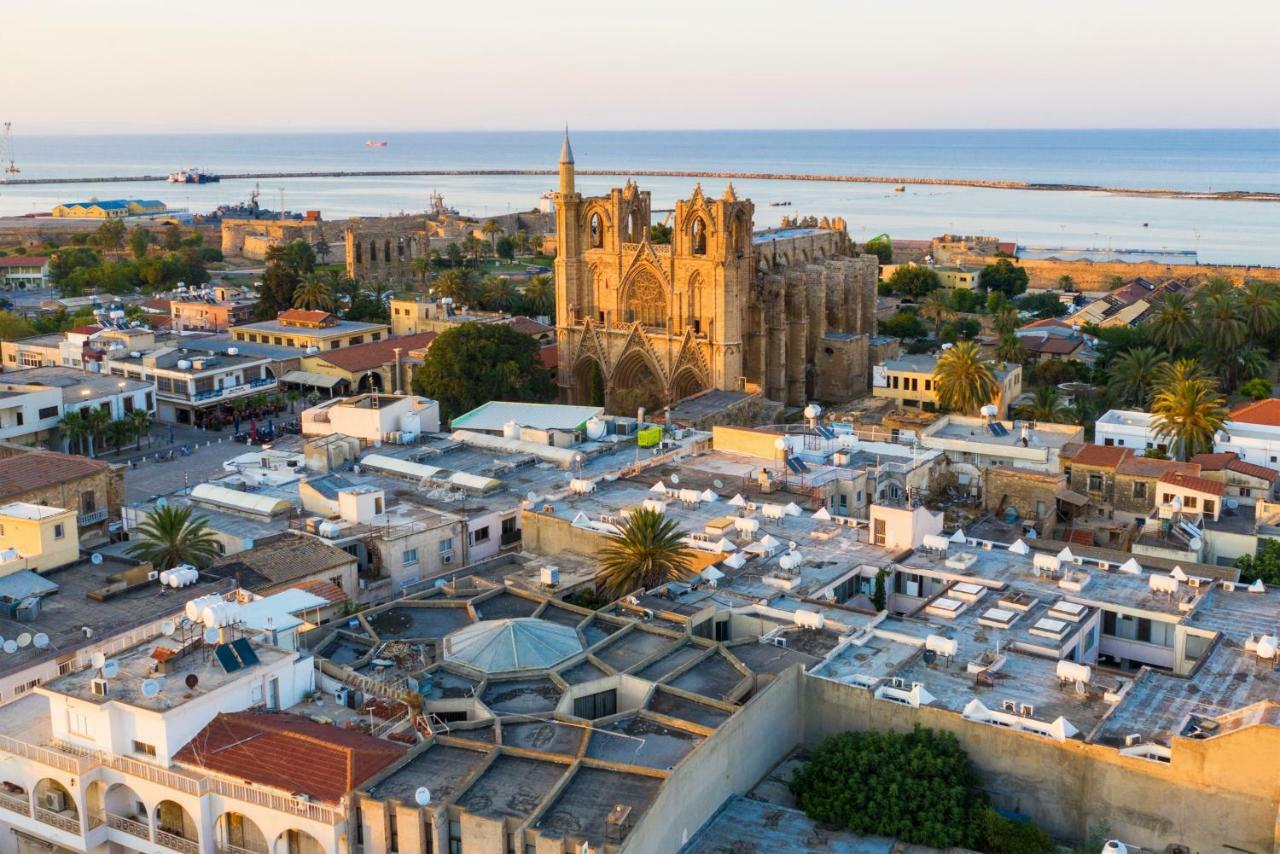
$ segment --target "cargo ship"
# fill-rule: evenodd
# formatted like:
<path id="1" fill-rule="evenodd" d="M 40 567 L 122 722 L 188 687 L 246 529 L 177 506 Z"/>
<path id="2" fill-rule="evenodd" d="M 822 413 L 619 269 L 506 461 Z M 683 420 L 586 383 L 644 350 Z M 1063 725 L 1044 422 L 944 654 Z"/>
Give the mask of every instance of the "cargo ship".
<path id="1" fill-rule="evenodd" d="M 384 140 L 379 141 L 371 140 L 366 140 L 365 145 L 372 148 L 385 148 L 388 146 L 388 142 Z"/>
<path id="2" fill-rule="evenodd" d="M 215 174 L 206 172 L 198 168 L 192 167 L 186 169 L 177 171 L 168 175 L 167 179 L 168 183 L 199 184 L 212 183 L 220 181 L 220 177 Z"/>

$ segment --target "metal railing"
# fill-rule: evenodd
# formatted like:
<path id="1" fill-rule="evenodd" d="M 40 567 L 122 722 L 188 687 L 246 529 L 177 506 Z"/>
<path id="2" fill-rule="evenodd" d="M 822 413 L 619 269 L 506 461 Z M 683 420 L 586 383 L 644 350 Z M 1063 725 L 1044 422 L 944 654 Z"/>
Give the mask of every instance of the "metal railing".
<path id="1" fill-rule="evenodd" d="M 25 816 L 30 816 L 30 812 L 31 808 L 28 800 L 25 796 L 21 797 L 5 793 L 0 793 L 0 807 L 15 813 Z"/>
<path id="2" fill-rule="evenodd" d="M 150 829 L 148 825 L 127 817 L 112 813 L 107 813 L 107 824 L 109 829 L 113 829 L 144 840 L 150 840 Z"/>
<path id="3" fill-rule="evenodd" d="M 312 820 L 334 825 L 345 819 L 345 812 L 320 804 L 313 803 L 212 777 L 205 779 L 209 790 L 217 794 Z"/>
<path id="4" fill-rule="evenodd" d="M 79 818 L 71 818 L 36 806 L 34 813 L 34 817 L 41 822 L 78 836 L 82 834 L 81 824 Z"/>
<path id="5" fill-rule="evenodd" d="M 6 735 L 0 735 L 0 750 L 15 755 L 21 756 L 75 775 L 80 775 L 99 763 L 91 757 L 69 754 L 53 749 L 27 743 Z"/>
<path id="6" fill-rule="evenodd" d="M 108 508 L 104 508 L 87 513 L 81 514 L 77 517 L 78 526 L 84 527 L 104 521 L 107 517 L 108 513 Z"/>
<path id="7" fill-rule="evenodd" d="M 154 841 L 159 845 L 174 851 L 183 852 L 183 854 L 201 854 L 198 842 L 156 828 Z"/>

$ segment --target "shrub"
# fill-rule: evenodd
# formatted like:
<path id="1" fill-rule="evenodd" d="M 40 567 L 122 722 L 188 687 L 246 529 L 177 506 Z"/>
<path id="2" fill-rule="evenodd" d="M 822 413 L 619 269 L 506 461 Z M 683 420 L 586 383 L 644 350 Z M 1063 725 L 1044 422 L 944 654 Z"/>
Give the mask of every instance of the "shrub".
<path id="1" fill-rule="evenodd" d="M 981 850 L 989 854 L 1050 854 L 1056 850 L 1051 837 L 1043 829 L 1028 821 L 1021 821 L 1010 819 L 988 807 L 981 816 L 979 835 Z"/>

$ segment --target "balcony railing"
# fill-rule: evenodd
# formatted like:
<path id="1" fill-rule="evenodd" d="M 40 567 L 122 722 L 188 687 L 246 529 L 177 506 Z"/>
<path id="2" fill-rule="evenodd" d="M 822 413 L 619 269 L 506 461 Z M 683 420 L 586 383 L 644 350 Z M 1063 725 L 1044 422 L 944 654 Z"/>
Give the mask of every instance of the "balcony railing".
<path id="1" fill-rule="evenodd" d="M 82 834 L 81 824 L 78 818 L 71 818 L 55 812 L 38 807 L 34 811 L 34 817 L 39 821 L 64 831 L 78 836 Z"/>
<path id="2" fill-rule="evenodd" d="M 103 508 L 98 510 L 81 514 L 77 518 L 78 526 L 82 528 L 105 521 L 108 515 L 108 508 Z"/>
<path id="3" fill-rule="evenodd" d="M 102 755 L 102 762 L 122 772 L 165 786 L 176 789 L 190 795 L 200 796 L 206 791 L 205 780 L 177 772 L 129 757 Z"/>
<path id="4" fill-rule="evenodd" d="M 30 804 L 26 796 L 22 796 L 6 793 L 0 793 L 0 807 L 15 813 L 25 816 L 30 816 Z"/>
<path id="5" fill-rule="evenodd" d="M 222 397 L 234 397 L 252 390 L 276 385 L 276 379 L 272 377 L 254 379 L 244 383 L 229 387 L 196 392 L 192 397 L 193 401 L 201 402 Z"/>
<path id="6" fill-rule="evenodd" d="M 332 825 L 336 824 L 345 817 L 344 813 L 334 808 L 266 791 L 249 786 L 224 780 L 217 777 L 207 777 L 204 782 L 208 783 L 209 790 L 223 796 L 255 804 L 286 813 Z"/>
<path id="7" fill-rule="evenodd" d="M 219 843 L 216 847 L 216 854 L 269 854 L 269 850 L 265 845 L 259 848 L 246 848 L 225 843 Z"/>
<path id="8" fill-rule="evenodd" d="M 53 749 L 30 744 L 8 736 L 0 735 L 0 750 L 27 758 L 72 774 L 81 775 L 99 763 L 91 757 L 66 753 Z"/>
<path id="9" fill-rule="evenodd" d="M 155 842 L 162 847 L 185 854 L 200 854 L 200 848 L 198 842 L 158 829 L 155 832 Z"/>
<path id="10" fill-rule="evenodd" d="M 143 840 L 150 840 L 150 829 L 148 825 L 127 817 L 107 812 L 107 824 L 110 829 L 114 829 Z"/>

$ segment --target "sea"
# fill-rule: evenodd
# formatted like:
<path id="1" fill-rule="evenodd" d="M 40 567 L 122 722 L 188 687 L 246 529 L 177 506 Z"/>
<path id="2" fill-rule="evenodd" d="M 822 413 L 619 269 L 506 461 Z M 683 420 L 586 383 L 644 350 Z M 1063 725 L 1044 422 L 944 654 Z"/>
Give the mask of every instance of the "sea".
<path id="1" fill-rule="evenodd" d="M 1264 130 L 1016 130 L 572 131 L 572 142 L 578 168 L 616 170 L 616 177 L 579 176 L 578 191 L 594 195 L 620 183 L 630 170 L 694 170 L 977 179 L 1200 191 L 1280 191 L 1280 129 Z M 926 239 L 945 232 L 994 235 L 1035 250 L 1090 250 L 1101 255 L 1129 250 L 1151 254 L 1193 252 L 1200 262 L 1280 266 L 1280 203 L 1132 196 L 1094 191 L 1031 191 L 908 184 L 904 193 L 890 185 L 735 180 L 737 193 L 756 201 L 756 228 L 776 225 L 781 216 L 842 216 L 858 242 L 885 232 L 896 238 Z M 422 169 L 555 169 L 562 132 L 290 133 L 14 136 L 11 149 L 22 178 L 165 174 L 192 165 L 217 173 Z M 481 217 L 534 208 L 555 182 L 554 176 L 414 176 L 224 180 L 216 184 L 110 183 L 29 186 L 0 184 L 0 216 L 47 211 L 57 203 L 94 198 L 153 198 L 195 214 L 247 199 L 256 188 L 264 208 L 320 211 L 326 219 L 423 211 L 436 190 L 452 208 Z M 695 178 L 641 178 L 659 212 L 690 193 Z M 719 195 L 724 180 L 706 179 L 703 192 Z M 366 140 L 386 140 L 386 147 L 367 147 Z"/>

